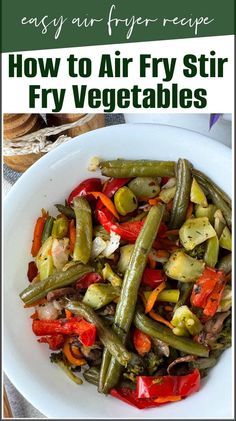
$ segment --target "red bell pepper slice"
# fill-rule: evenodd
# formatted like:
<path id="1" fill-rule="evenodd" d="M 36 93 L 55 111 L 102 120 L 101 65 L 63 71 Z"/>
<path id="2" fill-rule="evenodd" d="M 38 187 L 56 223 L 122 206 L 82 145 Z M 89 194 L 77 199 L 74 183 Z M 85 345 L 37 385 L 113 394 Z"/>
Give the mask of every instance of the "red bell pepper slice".
<path id="1" fill-rule="evenodd" d="M 84 275 L 77 281 L 76 285 L 76 289 L 87 289 L 90 285 L 95 283 L 100 282 L 102 281 L 102 277 L 97 273 L 92 272 Z"/>
<path id="2" fill-rule="evenodd" d="M 108 209 L 104 208 L 103 209 L 96 211 L 96 217 L 99 223 L 104 227 L 106 231 L 110 233 L 112 231 L 116 233 L 121 236 L 122 239 L 132 243 L 133 242 L 135 242 L 141 230 L 144 223 L 143 221 L 138 221 L 128 222 L 120 224 L 116 223 L 114 217 Z"/>
<path id="3" fill-rule="evenodd" d="M 205 316 L 212 317 L 215 315 L 220 304 L 221 299 L 227 280 L 226 281 L 224 274 L 223 277 L 218 280 L 212 292 L 208 298 L 207 301 L 206 305 L 204 308 L 203 313 Z"/>
<path id="4" fill-rule="evenodd" d="M 74 335 L 72 334 L 78 335 L 80 340 L 84 346 L 91 346 L 95 343 L 96 337 L 96 326 L 90 323 L 83 319 L 76 317 L 72 317 L 68 319 L 46 320 L 33 320 L 32 325 L 32 329 L 36 336 L 41 336 L 54 335 L 58 334 L 67 335 Z"/>
<path id="5" fill-rule="evenodd" d="M 164 270 L 154 269 L 146 268 L 143 273 L 141 284 L 148 286 L 153 289 L 157 287 L 161 282 L 166 281 L 167 278 L 165 273 Z"/>
<path id="6" fill-rule="evenodd" d="M 193 288 L 190 300 L 192 305 L 196 307 L 204 308 L 203 314 L 207 316 L 214 316 L 218 308 L 225 285 L 227 281 L 223 272 L 210 268 L 205 268 L 204 272 L 198 279 L 194 285 Z"/>
<path id="7" fill-rule="evenodd" d="M 119 227 L 121 231 L 121 238 L 131 242 L 135 242 L 144 224 L 144 221 L 140 220 L 142 221 L 135 221 L 125 222 L 120 224 Z"/>
<path id="8" fill-rule="evenodd" d="M 127 387 L 123 387 L 118 389 L 115 388 L 111 389 L 110 394 L 114 397 L 124 402 L 125 403 L 130 405 L 139 409 L 143 409 L 160 406 L 158 405 L 161 405 L 153 401 L 155 400 L 139 399 L 137 396 L 136 391 L 131 389 Z"/>
<path id="9" fill-rule="evenodd" d="M 85 180 L 78 185 L 75 189 L 73 189 L 69 196 L 67 200 L 69 206 L 73 205 L 73 199 L 78 196 L 86 196 L 87 200 L 91 201 L 95 200 L 93 196 L 88 194 L 89 192 L 94 191 L 101 191 L 102 189 L 102 182 L 100 178 L 91 178 Z"/>
<path id="10" fill-rule="evenodd" d="M 140 331 L 139 329 L 135 328 L 133 338 L 134 346 L 139 355 L 143 356 L 151 350 L 152 343 L 150 338 L 149 335 L 146 334 Z"/>
<path id="11" fill-rule="evenodd" d="M 56 335 L 48 336 L 39 338 L 38 341 L 40 343 L 46 343 L 48 344 L 50 349 L 53 350 L 58 350 L 62 348 L 64 344 L 65 340 L 64 336 L 62 334 L 58 334 Z"/>
<path id="12" fill-rule="evenodd" d="M 182 376 L 138 376 L 137 379 L 136 389 L 137 397 L 143 399 L 154 399 L 158 397 L 175 396 L 180 396 L 184 397 L 188 396 L 193 393 L 198 391 L 200 387 L 200 373 L 198 369 L 194 369 L 194 371 L 188 375 Z"/>
<path id="13" fill-rule="evenodd" d="M 122 187 L 127 184 L 130 180 L 130 178 L 118 178 L 120 179 L 114 178 L 112 178 L 105 182 L 102 192 L 109 198 L 112 198 L 118 189 Z M 96 210 L 98 210 L 102 208 L 103 206 L 103 204 L 101 200 L 99 199 L 96 205 Z"/>

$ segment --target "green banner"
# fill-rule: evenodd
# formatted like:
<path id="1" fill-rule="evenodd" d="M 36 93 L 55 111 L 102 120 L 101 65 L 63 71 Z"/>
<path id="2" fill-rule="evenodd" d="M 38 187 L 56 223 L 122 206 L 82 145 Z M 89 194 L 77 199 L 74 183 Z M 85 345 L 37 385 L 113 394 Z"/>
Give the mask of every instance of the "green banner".
<path id="1" fill-rule="evenodd" d="M 147 0 L 143 1 L 137 0 L 88 0 L 84 1 L 68 0 L 2 0 L 2 52 L 8 52 L 83 46 L 161 40 L 199 37 L 234 34 L 234 28 L 235 4 L 234 0 L 228 0 L 224 2 L 217 0 Z"/>

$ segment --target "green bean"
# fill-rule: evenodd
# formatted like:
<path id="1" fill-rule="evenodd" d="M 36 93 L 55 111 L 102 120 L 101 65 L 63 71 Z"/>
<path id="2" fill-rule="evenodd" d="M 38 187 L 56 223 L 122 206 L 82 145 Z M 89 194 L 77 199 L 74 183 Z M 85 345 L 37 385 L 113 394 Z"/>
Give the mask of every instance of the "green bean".
<path id="1" fill-rule="evenodd" d="M 55 219 L 51 216 L 49 216 L 46 221 L 44 227 L 43 231 L 41 244 L 42 244 L 51 236 L 53 224 Z"/>
<path id="2" fill-rule="evenodd" d="M 191 165 L 188 160 L 183 159 L 179 159 L 177 165 L 177 171 L 176 178 L 177 176 L 176 185 L 176 192 L 173 201 L 173 205 L 171 213 L 170 226 L 173 229 L 180 228 L 183 223 L 184 223 L 189 202 L 190 198 L 191 182 L 192 182 L 191 173 Z"/>
<path id="3" fill-rule="evenodd" d="M 104 388 L 106 379 L 107 373 L 110 363 L 111 359 L 111 355 L 106 347 L 103 351 L 102 361 L 99 378 L 98 391 L 101 393 L 103 393 Z"/>
<path id="4" fill-rule="evenodd" d="M 145 315 L 138 309 L 135 314 L 134 323 L 137 328 L 143 332 L 166 343 L 170 346 L 180 351 L 184 352 L 188 354 L 195 355 L 202 357 L 208 357 L 209 352 L 206 347 L 196 342 L 189 338 L 177 336 L 167 327 L 157 322 L 152 320 Z"/>
<path id="5" fill-rule="evenodd" d="M 136 241 L 124 278 L 121 291 L 120 299 L 117 305 L 113 328 L 124 344 L 125 343 L 134 315 L 138 292 L 143 272 L 145 268 L 150 250 L 155 239 L 164 213 L 164 206 L 160 204 L 153 206 L 149 212 L 142 229 Z M 119 379 L 121 371 L 120 365 L 112 357 L 111 359 L 104 387 L 102 392 L 107 393 L 110 389 L 116 385 Z"/>
<path id="6" fill-rule="evenodd" d="M 115 160 L 107 161 L 102 161 L 100 164 L 102 174 L 111 177 L 119 178 L 128 177 L 144 177 L 149 176 L 154 177 L 161 176 L 159 177 L 168 176 L 170 177 L 174 176 L 175 168 L 175 162 L 171 161 L 165 161 L 143 160 L 128 160 L 119 159 Z"/>
<path id="7" fill-rule="evenodd" d="M 67 365 L 62 361 L 58 361 L 57 364 L 67 375 L 72 381 L 79 385 L 83 384 L 83 382 L 81 378 L 77 377 Z"/>
<path id="8" fill-rule="evenodd" d="M 99 378 L 99 369 L 96 367 L 90 367 L 90 368 L 85 371 L 84 371 L 83 375 L 86 381 L 97 386 L 98 386 Z"/>
<path id="9" fill-rule="evenodd" d="M 55 205 L 59 212 L 72 219 L 75 218 L 75 213 L 73 209 L 71 207 L 60 204 L 57 204 Z"/>
<path id="10" fill-rule="evenodd" d="M 126 366 L 129 361 L 131 356 L 117 335 L 112 329 L 108 328 L 106 324 L 94 311 L 94 310 L 82 302 L 80 301 L 75 301 L 65 300 L 65 302 L 62 302 L 62 305 L 73 313 L 78 314 L 84 318 L 89 322 L 95 325 L 97 329 L 98 336 L 103 345 L 104 345 L 119 363 L 120 364 Z"/>
<path id="11" fill-rule="evenodd" d="M 76 197 L 74 200 L 74 209 L 76 217 L 76 238 L 73 255 L 73 261 L 79 261 L 85 264 L 89 261 L 91 253 L 92 245 L 92 220 L 91 209 L 89 204 L 87 200 L 83 197 Z"/>
<path id="12" fill-rule="evenodd" d="M 230 253 L 226 255 L 219 260 L 217 265 L 217 269 L 224 271 L 226 275 L 232 271 L 232 254 Z"/>
<path id="13" fill-rule="evenodd" d="M 193 168 L 192 171 L 193 175 L 197 177 L 202 180 L 202 182 L 206 181 L 207 183 L 211 184 L 218 193 L 218 194 L 222 196 L 222 198 L 230 207 L 232 206 L 232 202 L 230 198 L 217 184 L 213 182 L 210 178 L 200 171 Z"/>
<path id="14" fill-rule="evenodd" d="M 180 290 L 180 295 L 179 299 L 174 308 L 174 311 L 178 309 L 180 307 L 185 304 L 191 292 L 193 287 L 193 283 L 192 282 L 188 282 L 184 283 L 179 281 L 178 286 Z"/>
<path id="15" fill-rule="evenodd" d="M 203 370 L 208 369 L 214 367 L 217 362 L 217 359 L 212 357 L 207 357 L 209 358 L 199 358 L 193 361 L 192 361 L 190 365 L 194 368 L 198 368 L 199 370 Z"/>
<path id="16" fill-rule="evenodd" d="M 196 174 L 196 169 L 194 175 L 200 185 L 206 189 L 212 200 L 212 201 L 222 212 L 229 228 L 231 228 L 232 224 L 232 215 L 231 208 L 229 203 L 225 201 L 222 195 L 221 190 L 219 192 L 219 188 L 216 188 L 214 184 L 212 182 L 208 182 L 202 175 Z"/>
<path id="17" fill-rule="evenodd" d="M 25 289 L 21 292 L 20 297 L 25 304 L 31 304 L 46 296 L 48 292 L 49 292 L 55 289 L 67 286 L 79 279 L 83 275 L 90 272 L 94 272 L 94 268 L 90 266 L 86 266 L 79 263 L 69 267 L 66 271 L 57 271 L 45 279 L 39 282 L 31 284 Z"/>

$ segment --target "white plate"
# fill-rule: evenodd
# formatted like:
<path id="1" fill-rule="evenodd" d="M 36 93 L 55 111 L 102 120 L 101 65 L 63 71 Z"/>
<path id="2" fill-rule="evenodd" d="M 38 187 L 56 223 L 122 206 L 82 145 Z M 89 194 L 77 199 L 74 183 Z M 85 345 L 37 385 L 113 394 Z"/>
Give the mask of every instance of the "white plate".
<path id="1" fill-rule="evenodd" d="M 208 138 L 189 131 L 172 127 L 153 125 L 132 125 L 128 124 L 110 127 L 90 132 L 80 136 L 57 148 L 38 161 L 21 177 L 13 187 L 5 200 L 4 225 L 4 370 L 21 393 L 37 408 L 49 418 L 128 418 L 143 419 L 156 418 L 173 419 L 232 418 L 232 352 L 228 349 L 203 383 L 200 391 L 183 401 L 148 410 L 139 410 L 127 405 L 116 399 L 98 394 L 95 387 L 85 382 L 82 386 L 77 386 L 66 377 L 62 371 L 48 361 L 49 352 L 46 346 L 38 344 L 31 330 L 31 321 L 28 316 L 33 312 L 24 309 L 18 295 L 27 284 L 26 271 L 30 256 L 30 250 L 34 223 L 42 208 L 53 211 L 53 204 L 62 202 L 79 182 L 95 175 L 86 169 L 91 157 L 113 158 L 148 159 L 176 160 L 180 157 L 188 158 L 197 168 L 204 171 L 231 196 L 231 153 L 228 148 Z"/>

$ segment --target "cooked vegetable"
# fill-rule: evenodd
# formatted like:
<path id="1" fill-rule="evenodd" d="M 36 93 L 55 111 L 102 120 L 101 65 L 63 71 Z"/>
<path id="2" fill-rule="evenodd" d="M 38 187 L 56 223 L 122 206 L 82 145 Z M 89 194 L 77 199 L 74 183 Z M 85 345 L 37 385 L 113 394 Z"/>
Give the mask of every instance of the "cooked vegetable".
<path id="1" fill-rule="evenodd" d="M 50 359 L 52 363 L 56 363 L 67 375 L 69 378 L 77 384 L 79 385 L 83 383 L 82 379 L 81 379 L 74 374 L 65 362 L 62 352 L 58 353 L 52 353 L 50 357 Z"/>
<path id="2" fill-rule="evenodd" d="M 69 224 L 69 243 L 70 247 L 69 252 L 70 255 L 73 255 L 75 243 L 76 241 L 76 232 L 75 223 L 74 219 L 72 219 Z"/>
<path id="3" fill-rule="evenodd" d="M 61 334 L 52 334 L 54 335 L 44 337 L 40 337 L 37 341 L 39 343 L 43 343 L 48 344 L 49 349 L 54 351 L 59 350 L 62 348 L 65 340 L 63 335 Z"/>
<path id="4" fill-rule="evenodd" d="M 92 284 L 103 281 L 102 280 L 102 278 L 100 274 L 95 272 L 91 272 L 84 275 L 76 282 L 76 289 L 86 289 Z"/>
<path id="5" fill-rule="evenodd" d="M 149 313 L 149 315 L 152 319 L 161 323 L 165 325 L 170 329 L 172 330 L 173 329 L 173 325 L 167 320 L 158 314 L 156 314 L 152 309 Z"/>
<path id="6" fill-rule="evenodd" d="M 172 318 L 171 322 L 174 327 L 173 332 L 175 334 L 179 336 L 188 336 L 189 333 L 193 336 L 197 335 L 202 329 L 202 325 L 200 321 L 194 313 L 185 305 L 184 305 L 176 309 Z"/>
<path id="7" fill-rule="evenodd" d="M 59 212 L 64 215 L 68 217 L 69 218 L 73 219 L 74 218 L 75 220 L 75 213 L 73 209 L 71 207 L 60 204 L 57 204 L 55 205 Z"/>
<path id="8" fill-rule="evenodd" d="M 97 386 L 98 386 L 99 378 L 99 374 L 100 372 L 98 368 L 96 367 L 90 367 L 90 368 L 85 371 L 84 371 L 83 375 L 86 381 Z"/>
<path id="9" fill-rule="evenodd" d="M 229 206 L 230 208 L 232 204 L 230 197 L 216 184 L 207 176 L 200 171 L 194 168 L 192 171 L 193 175 L 197 178 L 197 177 L 202 181 L 200 182 L 204 182 L 207 184 L 211 184 L 213 187 L 222 198 Z"/>
<path id="10" fill-rule="evenodd" d="M 33 240 L 31 249 L 31 253 L 34 258 L 38 253 L 41 246 L 42 241 L 42 237 L 45 223 L 45 217 L 39 217 L 36 222 L 34 230 Z"/>
<path id="11" fill-rule="evenodd" d="M 195 214 L 196 218 L 205 217 L 207 217 L 208 218 L 210 223 L 213 224 L 214 222 L 214 215 L 217 210 L 217 208 L 216 206 L 212 204 L 208 204 L 207 208 L 200 205 L 196 205 L 195 208 Z"/>
<path id="12" fill-rule="evenodd" d="M 108 263 L 106 263 L 102 271 L 102 275 L 104 280 L 108 280 L 112 285 L 114 287 L 121 287 L 122 283 L 122 279 L 116 274 L 113 271 Z"/>
<path id="13" fill-rule="evenodd" d="M 131 242 L 135 242 L 141 230 L 143 225 L 143 221 L 135 221 L 119 224 L 114 221 L 114 218 L 112 214 L 105 208 L 102 209 L 97 211 L 96 215 L 98 220 L 102 226 L 106 229 L 106 231 L 110 233 L 112 231 L 120 235 L 121 239 L 124 240 Z"/>
<path id="14" fill-rule="evenodd" d="M 174 311 L 178 308 L 186 303 L 189 297 L 193 287 L 192 282 L 178 282 L 179 294 L 179 298 L 174 308 Z"/>
<path id="15" fill-rule="evenodd" d="M 223 231 L 220 237 L 219 242 L 220 247 L 230 251 L 232 251 L 232 238 L 231 233 L 228 227 L 226 226 Z"/>
<path id="16" fill-rule="evenodd" d="M 61 239 L 63 238 L 67 235 L 69 226 L 67 218 L 63 216 L 64 217 L 60 217 L 55 220 L 54 220 L 51 234 L 53 238 Z"/>
<path id="17" fill-rule="evenodd" d="M 51 236 L 53 225 L 55 218 L 49 216 L 46 220 L 43 231 L 42 236 L 41 244 L 42 242 L 42 244 Z"/>
<path id="18" fill-rule="evenodd" d="M 203 207 L 207 207 L 208 205 L 208 203 L 205 195 L 204 192 L 200 186 L 197 182 L 195 178 L 193 178 L 192 184 L 191 186 L 190 199 L 192 203 L 198 204 Z"/>
<path id="19" fill-rule="evenodd" d="M 76 263 L 65 271 L 57 271 L 45 279 L 39 282 L 29 285 L 26 289 L 21 292 L 20 297 L 25 304 L 30 304 L 34 303 L 38 300 L 46 296 L 49 291 L 66 286 L 71 284 L 77 280 L 86 273 L 92 272 L 95 270 L 90 266 L 86 266 L 79 263 Z"/>
<path id="20" fill-rule="evenodd" d="M 113 203 L 112 200 L 103 193 L 101 192 L 91 191 L 90 194 L 94 196 L 97 200 L 99 198 L 104 206 L 118 219 L 119 219 L 119 216 L 117 212 L 116 208 Z"/>
<path id="21" fill-rule="evenodd" d="M 163 188 L 160 193 L 159 196 L 159 197 L 163 202 L 167 204 L 168 203 L 175 197 L 176 191 L 176 186 L 169 188 Z"/>
<path id="22" fill-rule="evenodd" d="M 39 320 L 54 320 L 58 318 L 59 312 L 55 307 L 53 303 L 49 302 L 46 303 L 42 305 L 38 305 L 36 308 L 37 314 L 37 318 L 38 316 Z"/>
<path id="23" fill-rule="evenodd" d="M 129 188 L 134 194 L 139 201 L 147 200 L 154 197 L 158 195 L 160 191 L 160 187 L 158 183 L 156 178 L 148 177 L 137 177 L 130 181 L 128 185 Z"/>
<path id="24" fill-rule="evenodd" d="M 59 270 L 63 269 L 63 268 L 68 261 L 70 248 L 69 250 L 69 240 L 68 238 L 64 238 L 59 240 L 57 239 L 53 239 L 51 251 L 53 262 L 54 267 Z"/>
<path id="25" fill-rule="evenodd" d="M 214 217 L 214 228 L 217 234 L 218 238 L 220 238 L 226 225 L 226 221 L 220 209 L 219 209 L 215 212 Z"/>
<path id="26" fill-rule="evenodd" d="M 79 261 L 85 264 L 89 261 L 91 253 L 92 247 L 92 224 L 91 209 L 86 199 L 82 197 L 78 197 L 74 199 L 74 209 L 76 217 L 76 238 L 73 255 L 73 261 Z"/>
<path id="27" fill-rule="evenodd" d="M 191 166 L 188 161 L 183 159 L 179 159 L 177 165 L 177 174 L 176 189 L 176 193 L 174 198 L 173 205 L 171 213 L 170 227 L 173 229 L 178 228 L 184 223 L 189 202 L 191 185 Z"/>
<path id="28" fill-rule="evenodd" d="M 179 299 L 180 291 L 177 289 L 165 289 L 159 293 L 157 297 L 157 301 L 163 301 L 171 303 L 177 303 Z M 150 295 L 150 291 L 145 291 L 144 294 L 146 301 Z M 192 285 L 191 283 L 191 287 L 192 289 Z"/>
<path id="29" fill-rule="evenodd" d="M 36 278 L 36 277 L 38 274 L 38 269 L 35 262 L 33 261 L 29 262 L 28 264 L 27 277 L 30 283 L 31 282 Z"/>
<path id="30" fill-rule="evenodd" d="M 159 339 L 163 341 L 172 347 L 178 350 L 186 353 L 195 355 L 203 357 L 208 357 L 208 349 L 204 346 L 188 338 L 176 336 L 169 328 L 164 326 L 157 322 L 152 320 L 137 309 L 134 320 L 135 327 L 152 337 Z"/>
<path id="31" fill-rule="evenodd" d="M 113 178 L 106 181 L 102 191 L 107 197 L 112 198 L 118 189 L 122 187 L 127 184 L 130 180 L 130 178 L 122 178 L 116 179 L 118 178 Z M 98 209 L 98 206 L 96 206 L 96 209 Z"/>
<path id="32" fill-rule="evenodd" d="M 152 244 L 156 236 L 163 216 L 164 208 L 161 204 L 156 206 L 152 207 L 148 214 L 147 218 L 135 244 L 128 267 L 125 274 L 122 287 L 120 299 L 118 303 L 113 328 L 117 333 L 123 342 L 125 342 L 133 317 L 135 310 L 135 306 L 137 299 L 138 291 L 143 273 Z M 120 374 L 120 365 L 112 358 L 107 373 L 106 380 L 104 386 L 104 393 L 108 392 L 113 387 L 117 384 Z"/>
<path id="33" fill-rule="evenodd" d="M 70 194 L 67 200 L 68 206 L 72 206 L 76 197 L 85 196 L 86 196 L 86 199 L 90 201 L 92 196 L 88 194 L 92 191 L 100 191 L 102 190 L 102 186 L 101 179 L 99 178 L 91 178 L 86 180 L 85 180 L 78 185 Z"/>
<path id="34" fill-rule="evenodd" d="M 222 271 L 226 274 L 228 274 L 232 269 L 232 257 L 231 253 L 230 253 L 221 258 L 218 262 L 216 266 L 217 268 L 218 269 Z"/>
<path id="35" fill-rule="evenodd" d="M 147 376 L 139 376 L 137 380 L 137 397 L 140 399 L 151 399 L 159 397 L 173 396 L 177 396 L 184 397 L 189 395 L 199 390 L 200 384 L 200 374 L 198 369 L 195 369 L 193 372 L 184 376 L 157 376 L 153 377 Z"/>
<path id="36" fill-rule="evenodd" d="M 174 176 L 175 163 L 171 161 L 161 161 L 139 160 L 134 161 L 130 160 L 126 160 L 118 159 L 117 160 L 105 161 L 100 162 L 101 173 L 106 176 L 119 178 L 126 177 L 160 177 L 167 176 L 171 177 Z"/>
<path id="37" fill-rule="evenodd" d="M 115 232 L 111 231 L 110 233 L 110 237 L 109 241 L 106 242 L 106 248 L 103 250 L 102 255 L 108 258 L 109 257 L 119 248 L 120 242 L 121 237 L 117 234 Z"/>
<path id="38" fill-rule="evenodd" d="M 43 244 L 38 252 L 38 253 L 36 257 L 36 263 L 39 273 L 40 281 L 42 281 L 50 276 L 53 272 L 53 259 L 51 251 L 52 251 L 53 239 L 52 237 L 49 237 Z"/>
<path id="39" fill-rule="evenodd" d="M 191 298 L 191 302 L 193 306 L 203 308 L 203 313 L 207 316 L 214 316 L 219 306 L 222 295 L 226 282 L 223 272 L 214 270 L 215 269 L 206 268 L 203 273 L 199 278 L 193 288 Z"/>
<path id="40" fill-rule="evenodd" d="M 151 345 L 152 346 L 150 337 L 136 328 L 134 332 L 133 338 L 134 346 L 139 355 L 143 356 L 148 353 L 151 349 Z"/>
<path id="41" fill-rule="evenodd" d="M 39 320 L 35 319 L 32 323 L 32 329 L 35 335 L 40 336 L 59 334 L 68 335 L 78 335 L 81 342 L 86 346 L 91 346 L 95 343 L 96 335 L 96 326 L 93 324 L 87 322 L 86 320 L 75 317 L 71 317 L 70 319 L 46 320 Z"/>
<path id="42" fill-rule="evenodd" d="M 203 243 L 208 239 L 212 237 L 216 236 L 216 232 L 206 217 L 202 217 L 200 218 L 193 218 L 186 220 L 184 224 L 180 227 L 179 234 L 180 240 L 182 244 L 186 250 L 192 250 L 199 244 Z"/>
<path id="43" fill-rule="evenodd" d="M 149 313 L 152 310 L 155 303 L 159 295 L 164 288 L 165 288 L 166 284 L 165 282 L 161 282 L 150 294 L 147 298 L 147 300 L 145 308 L 145 313 Z"/>
<path id="44" fill-rule="evenodd" d="M 92 308 L 96 310 L 99 309 L 114 300 L 115 298 L 119 297 L 120 290 L 114 287 L 113 285 L 109 284 L 97 283 L 93 283 L 87 289 L 83 299 L 83 302 L 88 305 Z"/>
<path id="45" fill-rule="evenodd" d="M 232 305 L 232 290 L 230 286 L 228 285 L 227 284 L 225 288 L 223 291 L 220 302 L 217 312 L 224 312 L 229 311 Z"/>
<path id="46" fill-rule="evenodd" d="M 73 354 L 72 349 L 73 349 L 72 338 L 74 337 L 67 337 L 64 343 L 63 348 L 63 352 L 67 360 L 70 364 L 71 365 L 76 367 L 80 366 L 85 365 L 87 364 L 86 360 L 83 358 L 81 352 L 80 353 L 76 347 L 76 358 L 75 355 L 75 349 Z"/>
<path id="47" fill-rule="evenodd" d="M 230 229 L 231 228 L 232 222 L 231 207 L 228 201 L 225 201 L 225 195 L 226 194 L 222 195 L 222 191 L 218 188 L 210 181 L 198 171 L 195 170 L 194 173 L 195 176 L 200 185 L 206 189 L 213 202 L 217 207 L 219 209 L 222 211 L 228 225 Z"/>
<path id="48" fill-rule="evenodd" d="M 202 274 L 205 265 L 204 262 L 193 258 L 188 255 L 181 250 L 179 250 L 173 253 L 172 253 L 168 261 L 164 266 L 164 269 L 167 276 L 182 282 L 194 282 Z"/>
<path id="49" fill-rule="evenodd" d="M 164 270 L 146 268 L 143 273 L 141 284 L 144 285 L 151 287 L 149 288 L 154 288 L 160 284 L 162 282 L 166 280 L 166 276 Z"/>
<path id="50" fill-rule="evenodd" d="M 115 206 L 119 214 L 124 216 L 132 212 L 137 209 L 138 205 L 138 202 L 136 197 L 132 191 L 131 189 L 130 189 L 126 186 L 119 188 L 119 190 L 115 193 L 114 200 Z"/>
<path id="51" fill-rule="evenodd" d="M 181 400 L 199 389 L 200 381 L 216 363 L 223 351 L 231 345 L 232 267 L 231 200 L 217 185 L 185 159 L 179 159 L 177 163 L 171 161 L 123 160 L 101 161 L 94 157 L 89 169 L 96 170 L 100 167 L 104 175 L 113 175 L 110 179 L 94 178 L 85 180 L 72 191 L 64 205 L 55 205 L 59 212 L 55 220 L 44 208 L 36 223 L 32 248 L 34 259 L 29 263 L 27 275 L 30 284 L 20 295 L 25 307 L 34 310 L 30 317 L 36 341 L 59 353 L 51 355 L 51 361 L 59 364 L 76 383 L 83 383 L 73 372 L 82 370 L 87 381 L 97 386 L 99 392 L 111 395 L 139 409 L 150 408 Z"/>
<path id="52" fill-rule="evenodd" d="M 75 314 L 77 314 L 85 318 L 89 322 L 96 326 L 98 336 L 103 345 L 109 350 L 110 354 L 114 356 L 120 364 L 126 366 L 131 357 L 130 353 L 129 353 L 113 330 L 107 327 L 105 323 L 90 307 L 83 303 L 79 301 L 73 301 L 67 300 L 63 305 Z"/>
<path id="53" fill-rule="evenodd" d="M 218 260 L 219 250 L 219 241 L 217 236 L 215 236 L 207 240 L 206 245 L 206 249 L 204 255 L 204 260 L 207 266 L 210 267 L 214 268 Z"/>
<path id="54" fill-rule="evenodd" d="M 124 274 L 129 264 L 130 259 L 134 248 L 134 245 L 133 244 L 130 244 L 120 247 L 120 258 L 118 264 L 118 271 Z"/>

